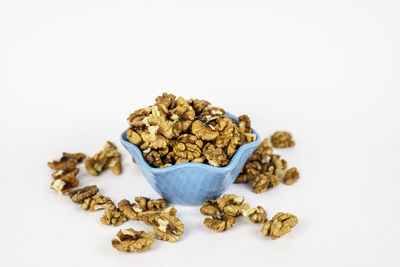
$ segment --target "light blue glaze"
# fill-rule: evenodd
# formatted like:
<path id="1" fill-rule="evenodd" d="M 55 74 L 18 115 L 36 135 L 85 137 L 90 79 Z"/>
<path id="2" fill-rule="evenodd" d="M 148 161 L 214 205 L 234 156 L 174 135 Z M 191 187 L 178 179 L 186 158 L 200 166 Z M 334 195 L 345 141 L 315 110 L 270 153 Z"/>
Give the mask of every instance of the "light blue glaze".
<path id="1" fill-rule="evenodd" d="M 125 130 L 121 136 L 121 142 L 133 157 L 146 179 L 154 189 L 158 193 L 169 202 L 184 205 L 201 205 L 204 201 L 218 198 L 232 185 L 246 161 L 260 143 L 261 139 L 257 132 L 252 129 L 252 132 L 257 136 L 256 140 L 245 144 L 239 147 L 227 166 L 223 167 L 216 167 L 201 163 L 184 163 L 163 168 L 155 168 L 150 166 L 144 158 L 140 149 L 135 145 L 129 142 L 127 138 L 127 131 Z M 237 122 L 237 117 L 227 113 L 229 117 Z"/>

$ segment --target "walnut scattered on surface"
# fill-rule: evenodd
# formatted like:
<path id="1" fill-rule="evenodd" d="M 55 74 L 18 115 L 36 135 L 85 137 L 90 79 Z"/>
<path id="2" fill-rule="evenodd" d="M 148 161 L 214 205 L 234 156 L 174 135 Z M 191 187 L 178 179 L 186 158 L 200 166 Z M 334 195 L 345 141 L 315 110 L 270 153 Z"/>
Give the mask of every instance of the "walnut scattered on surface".
<path id="1" fill-rule="evenodd" d="M 118 205 L 119 209 L 124 213 L 126 217 L 132 220 L 138 220 L 139 218 L 139 213 L 143 212 L 143 208 L 142 210 L 138 205 L 139 204 L 134 204 L 132 205 L 128 200 L 124 199 L 118 203 Z"/>
<path id="2" fill-rule="evenodd" d="M 91 212 L 103 209 L 105 210 L 103 216 L 99 219 L 103 224 L 110 225 L 118 226 L 129 219 L 127 217 L 119 208 L 117 208 L 114 204 L 109 197 L 106 197 L 99 193 L 99 188 L 95 185 L 91 185 L 70 192 L 69 195 L 73 202 L 78 203 L 82 203 L 81 207 L 82 209 L 91 211 Z"/>
<path id="3" fill-rule="evenodd" d="M 166 241 L 175 242 L 179 240 L 181 235 L 184 233 L 184 226 L 182 222 L 176 217 L 175 216 L 165 212 L 163 212 L 158 216 L 156 221 L 153 226 L 153 229 L 157 237 L 162 240 Z"/>
<path id="4" fill-rule="evenodd" d="M 103 224 L 108 225 L 118 226 L 122 224 L 124 222 L 128 220 L 128 219 L 118 208 L 113 205 L 112 205 L 105 210 L 103 215 L 100 219 L 100 220 Z"/>
<path id="5" fill-rule="evenodd" d="M 172 216 L 176 216 L 177 211 L 175 208 L 171 207 L 161 210 L 153 210 L 141 212 L 138 214 L 139 220 L 143 221 L 145 223 L 150 225 L 154 225 L 156 222 L 161 213 L 167 213 L 171 215 Z"/>
<path id="6" fill-rule="evenodd" d="M 127 139 L 141 149 L 146 160 L 152 167 L 163 168 L 177 164 L 190 162 L 203 163 L 218 167 L 222 167 L 228 165 L 230 160 L 236 152 L 238 148 L 245 143 L 253 141 L 256 136 L 251 133 L 250 119 L 246 115 L 242 115 L 239 119 L 238 124 L 228 117 L 223 109 L 211 105 L 208 101 L 195 99 L 185 99 L 181 97 L 176 97 L 172 94 L 163 93 L 162 95 L 157 97 L 154 105 L 137 110 L 128 117 L 128 122 L 130 127 L 127 131 Z"/>
<path id="7" fill-rule="evenodd" d="M 280 158 L 280 155 L 274 154 L 270 156 L 266 158 L 265 158 L 264 162 L 262 166 L 262 172 L 265 173 L 271 173 L 277 176 L 281 175 L 283 171 L 287 168 L 287 164 L 286 160 Z"/>
<path id="8" fill-rule="evenodd" d="M 250 161 L 258 161 L 261 163 L 269 156 L 273 154 L 273 150 L 272 146 L 269 145 L 269 141 L 268 138 L 264 138 L 256 149 L 249 158 Z"/>
<path id="9" fill-rule="evenodd" d="M 242 215 L 250 218 L 248 219 L 253 223 L 265 223 L 267 220 L 267 214 L 265 210 L 260 206 L 258 206 L 255 208 L 249 208 L 251 207 L 247 204 L 243 204 Z"/>
<path id="10" fill-rule="evenodd" d="M 216 200 L 211 200 L 204 202 L 202 207 L 200 208 L 200 212 L 204 215 L 212 217 L 205 218 L 203 223 L 207 227 L 217 232 L 221 232 L 227 230 L 231 228 L 235 222 L 235 217 L 242 216 L 249 217 L 249 220 L 254 223 L 263 223 L 267 221 L 267 213 L 260 205 L 255 208 L 251 208 L 247 203 L 243 204 L 245 198 L 232 194 L 227 194 L 222 196 Z"/>
<path id="11" fill-rule="evenodd" d="M 263 225 L 261 231 L 262 235 L 270 235 L 271 239 L 275 239 L 291 231 L 291 230 L 298 222 L 297 217 L 289 213 L 283 213 L 281 212 L 277 214 L 269 221 L 268 221 L 266 212 L 263 207 L 259 206 L 253 208 L 247 203 L 243 204 L 245 198 L 232 194 L 222 196 L 216 200 L 205 201 L 199 211 L 204 215 L 211 216 L 204 219 L 203 223 L 206 227 L 211 229 L 216 232 L 222 232 L 231 228 L 236 221 L 236 216 L 244 216 L 249 218 L 250 222 L 255 223 L 262 223 Z"/>
<path id="12" fill-rule="evenodd" d="M 201 213 L 206 216 L 212 216 L 204 219 L 204 225 L 209 228 L 217 232 L 221 232 L 227 230 L 231 228 L 235 222 L 235 217 L 242 215 L 244 210 L 248 208 L 248 204 L 243 204 L 245 198 L 232 194 L 226 194 L 215 200 L 205 201 L 200 209 Z"/>
<path id="13" fill-rule="evenodd" d="M 60 170 L 67 172 L 73 171 L 76 167 L 77 163 L 79 163 L 85 158 L 85 154 L 81 153 L 74 153 L 76 154 L 70 153 L 66 153 L 64 152 L 62 157 L 56 159 L 52 161 L 54 162 L 48 162 L 48 165 L 51 169 L 59 171 Z"/>
<path id="14" fill-rule="evenodd" d="M 287 185 L 291 185 L 299 179 L 299 173 L 297 169 L 298 168 L 293 167 L 293 168 L 288 169 L 285 173 L 283 177 L 283 182 Z"/>
<path id="15" fill-rule="evenodd" d="M 292 147 L 295 145 L 295 141 L 292 140 L 292 136 L 289 132 L 283 131 L 276 131 L 271 137 L 271 142 L 273 146 L 274 147 L 279 148 L 283 148 Z"/>
<path id="16" fill-rule="evenodd" d="M 176 210 L 173 208 L 164 209 L 166 205 L 166 199 L 157 199 L 153 200 L 145 197 L 135 197 L 136 203 L 131 204 L 128 200 L 124 199 L 119 202 L 118 206 L 122 213 L 123 212 L 126 217 L 132 220 L 141 220 L 148 224 L 153 224 L 154 218 L 160 215 L 161 212 L 168 212 L 173 215 L 176 215 Z"/>
<path id="17" fill-rule="evenodd" d="M 69 179 L 65 177 L 71 176 L 75 176 L 79 173 L 79 169 L 77 168 L 75 168 L 71 170 L 70 171 L 60 170 L 55 171 L 52 175 L 52 176 L 55 180 L 58 179 Z"/>
<path id="18" fill-rule="evenodd" d="M 135 197 L 135 201 L 137 202 L 139 206 L 143 211 L 158 210 L 165 208 L 166 204 L 167 203 L 165 199 L 157 199 L 153 200 L 146 197 Z"/>
<path id="19" fill-rule="evenodd" d="M 235 183 L 246 183 L 249 181 L 253 181 L 256 177 L 260 175 L 262 171 L 262 164 L 258 161 L 247 161 L 239 174 L 235 181 Z"/>
<path id="20" fill-rule="evenodd" d="M 50 188 L 54 189 L 60 193 L 61 194 L 66 194 L 73 188 L 79 185 L 79 181 L 76 177 L 76 176 L 79 172 L 79 168 L 76 168 L 71 171 L 68 172 L 60 169 L 51 175 L 55 179 L 51 184 Z"/>
<path id="21" fill-rule="evenodd" d="M 144 211 L 139 213 L 138 214 L 138 219 L 146 224 L 150 225 L 154 225 L 156 222 L 158 217 L 160 216 L 161 212 L 162 211 Z"/>
<path id="22" fill-rule="evenodd" d="M 235 183 L 247 183 L 248 181 L 252 181 L 261 174 L 269 171 L 268 168 L 271 164 L 270 162 L 273 154 L 273 147 L 269 146 L 269 142 L 267 138 L 264 138 L 260 144 L 252 154 L 247 161 L 235 181 Z"/>
<path id="23" fill-rule="evenodd" d="M 64 152 L 63 155 L 63 157 L 67 157 L 67 158 L 75 160 L 77 163 L 81 163 L 85 158 L 87 156 L 83 153 L 70 153 Z"/>
<path id="24" fill-rule="evenodd" d="M 276 186 L 279 185 L 280 181 L 279 177 L 269 173 L 265 174 L 267 175 L 261 174 L 253 181 L 252 186 L 254 192 L 258 194 L 264 192 L 268 189 Z"/>
<path id="25" fill-rule="evenodd" d="M 53 162 L 48 162 L 48 166 L 55 171 L 52 175 L 54 180 L 51 184 L 50 188 L 54 189 L 61 194 L 67 194 L 70 190 L 79 185 L 79 180 L 75 177 L 79 173 L 79 169 L 75 166 L 79 163 L 85 158 L 85 154 L 81 153 L 66 153 L 64 152 L 62 157 L 57 159 L 53 160 Z"/>
<path id="26" fill-rule="evenodd" d="M 83 203 L 85 199 L 89 198 L 97 194 L 99 191 L 98 187 L 96 185 L 92 185 L 90 186 L 86 186 L 82 188 L 77 189 L 73 191 L 69 192 L 69 196 L 74 203 Z"/>
<path id="27" fill-rule="evenodd" d="M 85 210 L 90 210 L 88 211 L 92 212 L 103 209 L 108 209 L 114 206 L 115 206 L 112 200 L 108 197 L 104 196 L 100 193 L 97 194 L 84 200 L 83 205 L 82 203 L 81 208 Z"/>
<path id="28" fill-rule="evenodd" d="M 206 216 L 213 216 L 218 214 L 222 212 L 221 211 L 218 206 L 217 202 L 215 201 L 210 200 L 203 203 L 203 205 L 200 209 L 201 214 L 205 215 Z"/>
<path id="29" fill-rule="evenodd" d="M 152 211 L 153 210 L 160 210 L 165 208 L 166 204 L 167 203 L 165 199 L 157 199 L 153 200 L 149 199 L 146 205 L 148 210 Z"/>
<path id="30" fill-rule="evenodd" d="M 246 183 L 251 181 L 253 190 L 257 193 L 265 192 L 269 188 L 278 185 L 280 182 L 279 176 L 282 175 L 283 171 L 287 169 L 287 162 L 278 155 L 273 153 L 273 148 L 270 146 L 267 138 L 265 138 L 249 158 L 242 169 L 234 183 Z"/>
<path id="31" fill-rule="evenodd" d="M 226 194 L 216 200 L 219 209 L 224 213 L 230 216 L 234 216 L 234 217 L 238 216 L 242 214 L 242 205 L 244 201 L 244 197 L 242 196 L 238 196 L 234 194 Z"/>
<path id="32" fill-rule="evenodd" d="M 125 229 L 120 230 L 117 234 L 118 239 L 112 239 L 112 246 L 118 250 L 125 252 L 139 252 L 144 251 L 150 249 L 155 240 L 155 237 L 153 233 L 147 233 L 144 231 L 136 231 L 133 228 Z"/>
<path id="33" fill-rule="evenodd" d="M 221 232 L 230 229 L 236 221 L 235 217 L 225 214 L 221 214 L 223 215 L 212 216 L 212 218 L 205 218 L 203 223 L 204 223 L 205 226 L 215 231 L 216 232 Z"/>
<path id="34" fill-rule="evenodd" d="M 85 161 L 85 167 L 89 174 L 96 176 L 101 172 L 106 169 L 110 169 L 113 173 L 117 175 L 121 173 L 121 154 L 117 150 L 116 146 L 112 142 L 108 141 L 105 145 L 103 150 L 97 153 L 92 157 L 87 157 Z"/>
<path id="35" fill-rule="evenodd" d="M 289 213 L 285 213 L 279 212 L 279 213 L 275 215 L 272 219 L 264 224 L 261 230 L 261 233 L 266 236 L 269 235 L 273 240 L 278 238 L 285 234 L 289 233 L 294 226 L 298 223 L 298 218 L 295 216 Z"/>

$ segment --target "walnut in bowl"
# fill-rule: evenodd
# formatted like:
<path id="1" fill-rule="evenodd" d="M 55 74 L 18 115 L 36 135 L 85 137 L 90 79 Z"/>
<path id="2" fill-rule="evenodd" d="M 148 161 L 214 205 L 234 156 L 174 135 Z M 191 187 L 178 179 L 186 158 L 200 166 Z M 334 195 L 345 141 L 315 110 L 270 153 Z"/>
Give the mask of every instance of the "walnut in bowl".
<path id="1" fill-rule="evenodd" d="M 156 192 L 158 192 L 163 198 L 172 203 L 186 205 L 200 205 L 205 201 L 211 199 L 215 199 L 222 195 L 233 183 L 247 160 L 259 144 L 261 139 L 257 132 L 251 130 L 256 137 L 254 141 L 246 143 L 238 148 L 226 167 L 217 167 L 202 163 L 194 162 L 190 162 L 178 164 L 163 168 L 158 168 L 150 166 L 140 148 L 129 141 L 127 137 L 127 131 L 124 131 L 121 136 L 121 141 L 124 146 L 133 157 L 146 179 Z M 230 118 L 237 121 L 236 117 L 228 113 L 227 114 Z"/>
<path id="2" fill-rule="evenodd" d="M 165 93 L 161 96 L 157 97 L 155 105 L 137 110 L 128 117 L 129 128 L 121 134 L 121 142 L 130 153 L 149 183 L 163 198 L 173 203 L 187 205 L 200 205 L 206 200 L 215 199 L 225 192 L 235 180 L 247 159 L 260 143 L 260 136 L 251 128 L 249 116 L 244 115 L 237 117 L 225 112 L 223 109 L 212 106 L 208 101 L 178 98 L 171 94 Z"/>
<path id="3" fill-rule="evenodd" d="M 141 149 L 144 157 L 151 166 L 160 168 L 182 163 L 193 162 L 208 164 L 217 167 L 223 167 L 228 165 L 230 160 L 241 145 L 253 141 L 256 136 L 252 133 L 250 118 L 246 115 L 240 115 L 237 121 L 231 119 L 222 108 L 212 106 L 209 102 L 204 100 L 177 98 L 171 94 L 166 93 L 156 98 L 154 105 L 139 109 L 132 113 L 128 118 L 129 127 L 127 131 L 127 139 Z"/>

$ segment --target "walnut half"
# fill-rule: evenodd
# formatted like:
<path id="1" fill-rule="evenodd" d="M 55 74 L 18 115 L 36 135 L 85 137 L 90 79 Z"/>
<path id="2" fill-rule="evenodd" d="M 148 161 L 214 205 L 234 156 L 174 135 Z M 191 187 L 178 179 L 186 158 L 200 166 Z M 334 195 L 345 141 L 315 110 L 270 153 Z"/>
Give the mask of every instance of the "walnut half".
<path id="1" fill-rule="evenodd" d="M 269 173 L 265 174 L 267 175 L 261 174 L 253 181 L 252 186 L 254 192 L 258 194 L 264 192 L 270 188 L 274 187 L 278 185 L 279 185 L 280 181 L 279 177 L 276 176 Z"/>
<path id="2" fill-rule="evenodd" d="M 297 169 L 298 168 L 293 167 L 293 168 L 288 169 L 285 173 L 283 177 L 283 182 L 287 185 L 291 185 L 299 179 L 299 173 Z"/>
<path id="3" fill-rule="evenodd" d="M 274 147 L 279 148 L 283 148 L 292 147 L 295 145 L 295 141 L 292 140 L 292 136 L 291 133 L 284 131 L 276 131 L 271 137 L 271 142 Z"/>
<path id="4" fill-rule="evenodd" d="M 268 235 L 274 240 L 290 232 L 293 227 L 298 223 L 298 218 L 294 215 L 287 213 L 279 212 L 269 221 L 264 224 L 261 230 L 261 233 L 266 236 Z"/>
<path id="5" fill-rule="evenodd" d="M 213 216 L 211 217 L 213 218 L 205 218 L 203 223 L 204 223 L 205 226 L 215 231 L 216 232 L 222 232 L 231 228 L 236 221 L 235 217 L 225 214 L 221 214 L 223 215 Z"/>
<path id="6" fill-rule="evenodd" d="M 74 203 L 83 203 L 85 199 L 89 198 L 97 194 L 99 191 L 98 187 L 95 185 L 90 185 L 92 186 L 87 186 L 70 192 L 69 195 L 69 196 Z"/>
<path id="7" fill-rule="evenodd" d="M 120 230 L 117 234 L 118 239 L 112 239 L 112 246 L 120 251 L 127 252 L 139 252 L 144 251 L 150 249 L 153 243 L 154 243 L 155 237 L 153 233 L 147 233 L 144 231 L 136 231 L 132 228 L 124 229 Z"/>
<path id="8" fill-rule="evenodd" d="M 153 224 L 153 229 L 157 237 L 162 240 L 166 241 L 175 242 L 179 240 L 181 235 L 184 233 L 184 226 L 182 222 L 176 217 L 167 212 L 163 212 L 158 216 L 156 221 L 154 225 Z"/>
<path id="9" fill-rule="evenodd" d="M 105 145 L 103 150 L 97 153 L 92 157 L 87 157 L 85 161 L 85 167 L 89 174 L 96 176 L 101 172 L 106 169 L 110 169 L 113 173 L 117 175 L 121 173 L 121 154 L 117 150 L 116 146 L 111 142 L 107 141 Z"/>

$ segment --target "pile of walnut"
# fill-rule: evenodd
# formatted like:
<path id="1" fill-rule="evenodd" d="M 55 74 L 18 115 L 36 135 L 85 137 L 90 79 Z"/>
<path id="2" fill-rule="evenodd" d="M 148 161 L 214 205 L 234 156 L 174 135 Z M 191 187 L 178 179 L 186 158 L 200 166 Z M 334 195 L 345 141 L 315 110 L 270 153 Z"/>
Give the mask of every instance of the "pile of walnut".
<path id="1" fill-rule="evenodd" d="M 231 158 L 235 153 L 239 146 L 252 141 L 257 137 L 251 133 L 251 123 L 249 117 L 245 115 L 240 116 L 237 125 L 232 119 L 228 118 L 223 109 L 212 106 L 208 101 L 193 99 L 186 100 L 181 97 L 176 98 L 173 94 L 162 93 L 162 96 L 157 97 L 155 105 L 137 110 L 127 118 L 130 127 L 127 131 L 127 137 L 130 142 L 140 147 L 145 158 L 151 166 L 158 167 L 165 167 L 180 163 L 191 162 L 205 163 L 213 166 L 220 167 L 228 165 Z"/>
<path id="2" fill-rule="evenodd" d="M 298 223 L 297 217 L 289 213 L 284 213 L 280 212 L 274 216 L 271 220 L 268 221 L 266 211 L 260 206 L 251 208 L 247 203 L 243 204 L 244 200 L 243 196 L 240 197 L 233 194 L 226 194 L 214 201 L 213 200 L 204 202 L 200 210 L 201 213 L 206 216 L 211 216 L 204 219 L 204 225 L 216 232 L 221 232 L 230 229 L 236 221 L 235 217 L 242 216 L 249 217 L 249 220 L 253 223 L 262 223 L 261 233 L 266 236 L 269 235 L 273 240 L 280 237 L 285 234 L 290 232 L 293 227 Z"/>
<path id="3" fill-rule="evenodd" d="M 79 185 L 79 181 L 76 176 L 79 172 L 79 168 L 77 168 L 77 164 L 82 162 L 86 158 L 85 163 L 85 167 L 88 173 L 97 176 L 102 170 L 109 169 L 115 174 L 121 174 L 121 155 L 117 150 L 115 145 L 108 140 L 103 150 L 97 153 L 92 157 L 87 157 L 82 153 L 66 153 L 64 152 L 62 157 L 56 159 L 52 162 L 48 162 L 48 166 L 55 171 L 52 175 L 54 180 L 51 184 L 51 188 L 56 190 L 61 194 L 67 194 L 73 188 Z"/>
<path id="4" fill-rule="evenodd" d="M 254 192 L 259 193 L 265 192 L 267 190 L 280 184 L 281 180 L 289 186 L 299 179 L 299 173 L 295 167 L 291 168 L 287 170 L 287 164 L 286 160 L 282 159 L 280 155 L 273 153 L 273 148 L 270 146 L 267 138 L 265 138 L 249 158 L 234 183 L 244 183 L 251 182 L 251 186 Z M 286 132 L 276 132 L 271 138 L 274 146 L 277 146 L 281 148 L 286 147 L 293 146 L 294 142 L 290 134 Z"/>

